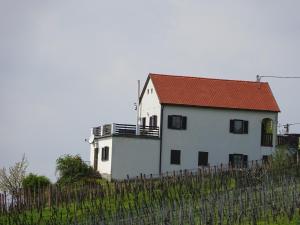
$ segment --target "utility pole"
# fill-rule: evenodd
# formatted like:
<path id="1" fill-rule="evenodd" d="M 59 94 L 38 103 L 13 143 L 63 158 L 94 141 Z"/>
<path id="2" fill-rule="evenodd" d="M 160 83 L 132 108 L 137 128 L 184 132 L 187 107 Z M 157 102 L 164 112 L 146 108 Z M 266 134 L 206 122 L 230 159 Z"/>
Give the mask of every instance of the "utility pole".
<path id="1" fill-rule="evenodd" d="M 284 125 L 283 126 L 285 130 L 285 134 L 289 134 L 289 128 L 291 124 L 286 123 L 288 124 Z"/>
<path id="2" fill-rule="evenodd" d="M 138 80 L 138 84 L 137 97 L 136 109 L 137 113 L 137 118 L 136 131 L 136 135 L 139 135 L 140 133 L 140 114 L 139 116 L 140 112 L 140 80 Z"/>

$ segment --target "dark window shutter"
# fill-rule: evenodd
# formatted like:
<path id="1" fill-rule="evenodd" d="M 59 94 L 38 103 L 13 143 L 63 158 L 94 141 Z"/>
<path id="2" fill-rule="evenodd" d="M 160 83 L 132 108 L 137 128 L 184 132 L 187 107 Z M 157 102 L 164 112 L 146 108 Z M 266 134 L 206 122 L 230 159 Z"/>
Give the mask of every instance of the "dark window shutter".
<path id="1" fill-rule="evenodd" d="M 146 124 L 146 117 L 143 117 L 142 120 L 142 127 L 145 128 Z"/>
<path id="2" fill-rule="evenodd" d="M 157 116 L 155 114 L 153 117 L 153 126 L 156 127 L 157 127 Z"/>
<path id="3" fill-rule="evenodd" d="M 109 160 L 109 147 L 107 147 L 107 152 L 106 153 L 107 155 L 106 160 Z"/>
<path id="4" fill-rule="evenodd" d="M 186 129 L 187 127 L 187 117 L 186 116 L 182 116 L 182 129 Z"/>
<path id="5" fill-rule="evenodd" d="M 248 121 L 244 121 L 243 124 L 243 130 L 244 132 L 242 133 L 248 134 Z"/>
<path id="6" fill-rule="evenodd" d="M 94 170 L 97 170 L 98 168 L 98 155 L 99 149 L 97 148 L 95 148 L 94 157 Z"/>
<path id="7" fill-rule="evenodd" d="M 105 157 L 105 148 L 102 148 L 101 155 L 101 160 L 103 161 Z"/>
<path id="8" fill-rule="evenodd" d="M 244 167 L 248 167 L 248 155 L 243 155 L 243 163 Z"/>
<path id="9" fill-rule="evenodd" d="M 233 133 L 234 133 L 234 120 L 230 120 L 230 132 Z"/>
<path id="10" fill-rule="evenodd" d="M 168 128 L 172 128 L 172 120 L 173 116 L 169 115 L 168 118 Z"/>

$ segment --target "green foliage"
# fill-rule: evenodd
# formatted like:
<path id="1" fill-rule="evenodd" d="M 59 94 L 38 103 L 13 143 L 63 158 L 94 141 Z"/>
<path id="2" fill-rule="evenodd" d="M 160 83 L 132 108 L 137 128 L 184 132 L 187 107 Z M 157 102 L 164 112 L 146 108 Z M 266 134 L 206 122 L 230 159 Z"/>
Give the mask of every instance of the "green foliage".
<path id="1" fill-rule="evenodd" d="M 288 154 L 287 146 L 285 145 L 280 145 L 282 146 L 278 146 L 277 145 L 276 150 L 272 156 L 272 164 L 274 167 L 278 167 L 283 164 L 288 163 L 288 162 L 290 158 Z"/>
<path id="2" fill-rule="evenodd" d="M 32 190 L 37 190 L 38 188 L 42 188 L 47 186 L 51 184 L 50 180 L 46 177 L 45 176 L 41 176 L 34 174 L 30 173 L 29 175 L 24 178 L 22 184 L 23 184 L 23 188 Z"/>
<path id="3" fill-rule="evenodd" d="M 96 170 L 95 172 L 92 167 L 88 166 L 82 159 L 79 155 L 77 155 L 73 156 L 68 154 L 69 155 L 64 155 L 60 157 L 56 160 L 56 171 L 58 172 L 59 176 L 58 183 L 61 184 L 69 184 L 80 181 L 80 180 L 85 179 L 86 179 L 97 176 Z"/>

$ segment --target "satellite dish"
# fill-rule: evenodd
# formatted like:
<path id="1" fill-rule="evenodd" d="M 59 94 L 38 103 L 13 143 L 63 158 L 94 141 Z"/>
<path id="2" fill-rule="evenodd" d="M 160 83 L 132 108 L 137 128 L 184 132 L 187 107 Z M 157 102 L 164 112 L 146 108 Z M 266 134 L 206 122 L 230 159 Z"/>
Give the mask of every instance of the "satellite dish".
<path id="1" fill-rule="evenodd" d="M 89 139 L 88 142 L 91 144 L 94 142 L 95 136 L 92 134 Z"/>

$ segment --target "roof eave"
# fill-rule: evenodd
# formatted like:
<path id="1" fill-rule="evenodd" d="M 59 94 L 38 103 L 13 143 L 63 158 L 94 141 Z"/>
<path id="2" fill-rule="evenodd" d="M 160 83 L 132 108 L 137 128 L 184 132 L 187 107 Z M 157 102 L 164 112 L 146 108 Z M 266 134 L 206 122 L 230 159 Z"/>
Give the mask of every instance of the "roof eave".
<path id="1" fill-rule="evenodd" d="M 215 109 L 232 110 L 248 111 L 265 112 L 279 113 L 282 111 L 278 110 L 274 110 L 260 109 L 251 109 L 241 108 L 237 108 L 231 107 L 233 108 L 227 107 L 210 106 L 201 106 L 197 105 L 183 104 L 167 103 L 161 103 L 161 105 L 170 106 L 175 106 L 188 107 L 205 108 Z"/>

